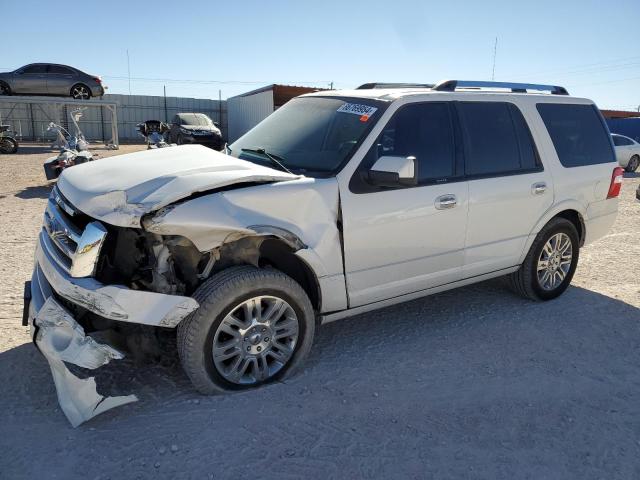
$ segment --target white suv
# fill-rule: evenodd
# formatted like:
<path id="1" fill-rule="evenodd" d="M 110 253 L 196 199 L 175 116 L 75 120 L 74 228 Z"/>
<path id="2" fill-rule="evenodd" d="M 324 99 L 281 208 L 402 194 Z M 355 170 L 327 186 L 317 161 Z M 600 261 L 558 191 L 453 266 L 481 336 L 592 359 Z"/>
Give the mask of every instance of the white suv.
<path id="1" fill-rule="evenodd" d="M 131 400 L 130 396 L 110 398 L 105 404 L 97 393 L 78 392 L 62 360 L 93 369 L 122 354 L 85 336 L 85 331 L 113 328 L 126 336 L 162 329 L 177 329 L 178 351 L 185 370 L 197 389 L 206 394 L 238 390 L 285 378 L 304 362 L 319 324 L 506 274 L 517 292 L 532 300 L 550 300 L 565 291 L 575 271 L 580 247 L 606 234 L 616 218 L 622 173 L 616 162 L 611 136 L 596 106 L 589 100 L 570 97 L 563 88 L 543 85 L 448 81 L 432 86 L 368 84 L 357 90 L 318 92 L 293 99 L 226 149 L 226 155 L 196 145 L 140 152 L 75 167 L 64 172 L 50 198 L 36 253 L 36 266 L 26 297 L 25 321 L 31 324 L 35 341 L 50 362 L 63 409 L 75 425 L 108 407 Z"/>

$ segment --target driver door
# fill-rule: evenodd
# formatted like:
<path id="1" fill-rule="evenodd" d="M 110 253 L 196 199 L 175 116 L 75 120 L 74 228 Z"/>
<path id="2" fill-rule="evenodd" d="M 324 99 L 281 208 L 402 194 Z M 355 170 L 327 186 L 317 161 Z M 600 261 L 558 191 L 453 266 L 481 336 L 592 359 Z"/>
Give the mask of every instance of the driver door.
<path id="1" fill-rule="evenodd" d="M 344 245 L 345 271 L 350 308 L 424 290 L 462 279 L 462 273 L 468 205 L 468 182 L 463 180 L 461 155 L 456 146 L 457 129 L 452 106 L 446 102 L 411 103 L 399 107 L 378 136 L 347 185 L 341 185 L 341 199 Z M 367 181 L 367 172 L 380 156 L 416 157 L 417 186 L 378 186 Z"/>
<path id="2" fill-rule="evenodd" d="M 21 94 L 47 94 L 47 64 L 35 64 L 27 66 L 17 73 L 13 88 L 14 93 Z"/>

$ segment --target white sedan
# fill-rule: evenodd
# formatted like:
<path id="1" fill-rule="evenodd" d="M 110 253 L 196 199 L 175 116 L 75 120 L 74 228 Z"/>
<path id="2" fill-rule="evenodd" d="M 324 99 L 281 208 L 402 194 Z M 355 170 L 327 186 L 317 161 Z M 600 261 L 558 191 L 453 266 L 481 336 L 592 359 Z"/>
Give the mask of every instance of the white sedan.
<path id="1" fill-rule="evenodd" d="M 640 164 L 640 144 L 631 138 L 617 134 L 612 134 L 617 160 L 620 166 L 626 169 L 627 172 L 635 172 Z"/>

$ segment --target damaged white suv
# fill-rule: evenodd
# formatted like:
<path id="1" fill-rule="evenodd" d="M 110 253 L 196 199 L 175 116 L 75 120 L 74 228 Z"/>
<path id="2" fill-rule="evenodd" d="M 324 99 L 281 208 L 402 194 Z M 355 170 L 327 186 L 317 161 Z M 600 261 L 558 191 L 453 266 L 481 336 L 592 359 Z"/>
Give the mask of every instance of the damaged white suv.
<path id="1" fill-rule="evenodd" d="M 605 234 L 615 221 L 622 175 L 606 125 L 593 101 L 569 97 L 563 88 L 541 85 L 448 81 L 432 86 L 368 84 L 356 90 L 318 92 L 293 99 L 221 153 L 199 146 L 184 146 L 129 154 L 65 170 L 51 194 L 36 252 L 36 266 L 25 295 L 25 316 L 35 341 L 50 362 L 63 409 L 74 425 L 109 407 L 131 401 L 133 397 L 101 397 L 90 379 L 80 380 L 68 371 L 63 362 L 95 369 L 122 354 L 85 334 L 110 327 L 126 335 L 157 329 L 177 329 L 177 344 L 183 367 L 196 388 L 206 394 L 244 389 L 287 377 L 304 362 L 318 324 L 506 274 L 516 290 L 532 300 L 549 300 L 561 294 L 572 280 L 581 246 Z"/>

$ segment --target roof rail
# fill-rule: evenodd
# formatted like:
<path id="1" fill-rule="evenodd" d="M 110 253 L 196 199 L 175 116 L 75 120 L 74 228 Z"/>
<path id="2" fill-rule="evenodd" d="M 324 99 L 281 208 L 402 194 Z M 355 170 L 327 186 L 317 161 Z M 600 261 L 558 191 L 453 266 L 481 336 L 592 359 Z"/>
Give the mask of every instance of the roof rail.
<path id="1" fill-rule="evenodd" d="M 438 91 L 454 92 L 459 88 L 463 88 L 478 89 L 482 88 L 497 89 L 509 89 L 514 93 L 527 93 L 527 90 L 549 91 L 551 94 L 562 95 L 570 95 L 564 87 L 551 85 L 522 83 L 485 81 L 450 80 L 446 80 L 438 83 L 432 89 Z"/>
<path id="2" fill-rule="evenodd" d="M 429 84 L 407 83 L 391 83 L 375 82 L 370 83 L 366 83 L 356 88 L 359 89 L 373 89 L 396 88 L 426 88 L 430 89 L 434 87 L 434 84 Z"/>

